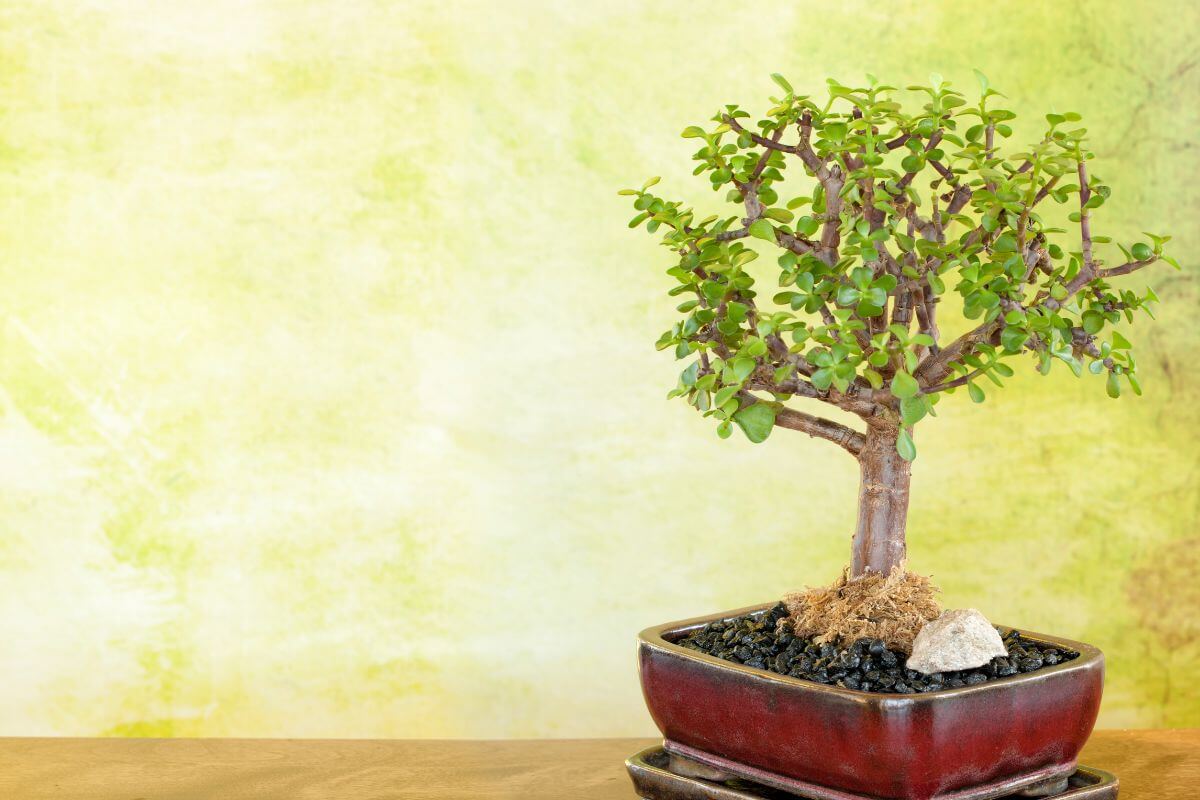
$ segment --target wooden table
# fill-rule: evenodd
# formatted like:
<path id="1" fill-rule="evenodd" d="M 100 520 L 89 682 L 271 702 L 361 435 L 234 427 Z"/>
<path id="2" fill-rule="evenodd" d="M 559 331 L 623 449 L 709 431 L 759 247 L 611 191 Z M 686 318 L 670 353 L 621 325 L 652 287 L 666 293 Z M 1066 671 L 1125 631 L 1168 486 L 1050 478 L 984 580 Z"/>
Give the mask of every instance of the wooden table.
<path id="1" fill-rule="evenodd" d="M 643 739 L 465 741 L 373 740 L 58 739 L 0 739 L 0 799 L 9 800 L 239 800 L 246 797 L 261 800 L 383 800 L 388 797 L 418 800 L 632 800 L 635 796 L 622 764 L 625 757 L 655 742 Z M 1121 800 L 1189 800 L 1200 797 L 1200 730 L 1160 731 L 1096 731 L 1080 761 L 1116 773 L 1121 781 Z"/>

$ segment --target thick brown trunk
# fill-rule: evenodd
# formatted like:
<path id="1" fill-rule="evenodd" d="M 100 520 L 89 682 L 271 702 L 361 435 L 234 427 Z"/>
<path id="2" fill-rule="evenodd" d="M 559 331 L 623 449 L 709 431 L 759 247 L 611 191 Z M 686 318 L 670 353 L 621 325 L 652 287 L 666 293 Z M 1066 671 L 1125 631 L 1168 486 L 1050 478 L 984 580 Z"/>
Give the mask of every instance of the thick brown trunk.
<path id="1" fill-rule="evenodd" d="M 896 449 L 898 426 L 890 422 L 874 420 L 868 426 L 865 445 L 859 455 L 861 477 L 857 528 L 854 536 L 851 572 L 853 576 L 859 576 L 870 570 L 886 575 L 906 557 L 905 539 L 910 479 L 910 464 L 899 456 Z"/>

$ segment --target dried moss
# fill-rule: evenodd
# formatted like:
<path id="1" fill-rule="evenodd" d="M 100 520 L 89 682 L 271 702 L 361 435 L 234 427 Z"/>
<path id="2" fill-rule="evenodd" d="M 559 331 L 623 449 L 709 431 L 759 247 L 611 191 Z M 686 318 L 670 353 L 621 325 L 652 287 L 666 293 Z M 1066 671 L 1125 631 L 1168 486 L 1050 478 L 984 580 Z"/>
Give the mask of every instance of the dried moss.
<path id="1" fill-rule="evenodd" d="M 819 643 L 832 643 L 847 646 L 860 638 L 881 639 L 889 649 L 911 652 L 913 640 L 923 625 L 942 613 L 934 594 L 939 591 L 928 577 L 908 572 L 902 567 L 897 567 L 887 576 L 871 573 L 852 579 L 845 570 L 840 579 L 829 586 L 812 588 L 786 595 L 783 600 L 791 616 L 780 624 L 791 623 L 797 635 L 814 639 Z"/>

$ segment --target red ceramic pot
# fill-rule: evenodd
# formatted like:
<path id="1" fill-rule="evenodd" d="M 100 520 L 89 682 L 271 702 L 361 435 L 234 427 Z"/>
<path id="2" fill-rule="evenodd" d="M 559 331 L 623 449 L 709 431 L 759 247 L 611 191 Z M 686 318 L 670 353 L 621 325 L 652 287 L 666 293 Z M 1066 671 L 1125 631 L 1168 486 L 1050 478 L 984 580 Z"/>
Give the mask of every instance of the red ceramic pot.
<path id="1" fill-rule="evenodd" d="M 639 635 L 640 676 L 646 702 L 668 752 L 736 776 L 819 800 L 847 800 L 865 797 L 904 800 L 983 800 L 1063 779 L 1075 770 L 1077 756 L 1093 729 L 1101 699 L 1104 669 L 1102 652 L 1086 644 L 1024 631 L 1025 637 L 1081 653 L 1078 659 L 978 685 L 913 695 L 877 694 L 824 685 L 737 664 L 678 646 L 672 643 L 709 622 L 769 611 L 771 604 L 649 628 Z"/>

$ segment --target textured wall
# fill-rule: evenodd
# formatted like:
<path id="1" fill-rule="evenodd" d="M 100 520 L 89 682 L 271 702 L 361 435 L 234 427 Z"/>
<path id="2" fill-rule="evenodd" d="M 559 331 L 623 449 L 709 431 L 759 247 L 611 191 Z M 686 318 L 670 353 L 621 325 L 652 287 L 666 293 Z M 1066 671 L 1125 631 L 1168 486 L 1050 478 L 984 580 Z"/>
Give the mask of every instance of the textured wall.
<path id="1" fill-rule="evenodd" d="M 708 203 L 677 132 L 725 102 L 763 103 L 774 70 L 813 90 L 831 73 L 850 83 L 869 71 L 901 85 L 935 70 L 972 89 L 971 66 L 981 67 L 1021 113 L 1079 109 L 1092 125 L 1100 174 L 1117 188 L 1096 226 L 1126 239 L 1143 229 L 1172 232 L 1186 271 L 1141 272 L 1163 299 L 1159 321 L 1128 332 L 1141 351 L 1147 397 L 1108 401 L 1099 382 L 1025 375 L 981 406 L 954 401 L 920 431 L 910 539 L 913 566 L 941 582 L 948 605 L 974 605 L 996 620 L 1091 640 L 1110 654 L 1104 725 L 1200 725 L 1198 477 L 1197 280 L 1197 7 L 1181 0 L 1034 3 L 798 2 L 740 11 L 727 4 L 207 0 L 203 2 L 10 0 L 0 12 L 0 454 L 0 734 L 471 736 L 619 735 L 650 732 L 636 684 L 632 634 L 647 623 L 756 602 L 836 576 L 847 555 L 856 479 L 854 464 L 834 447 L 781 430 L 763 446 L 717 439 L 706 421 L 665 397 L 674 364 L 651 345 L 672 317 L 664 251 L 623 225 L 631 212 L 614 190 L 662 173 L 664 192 Z"/>

